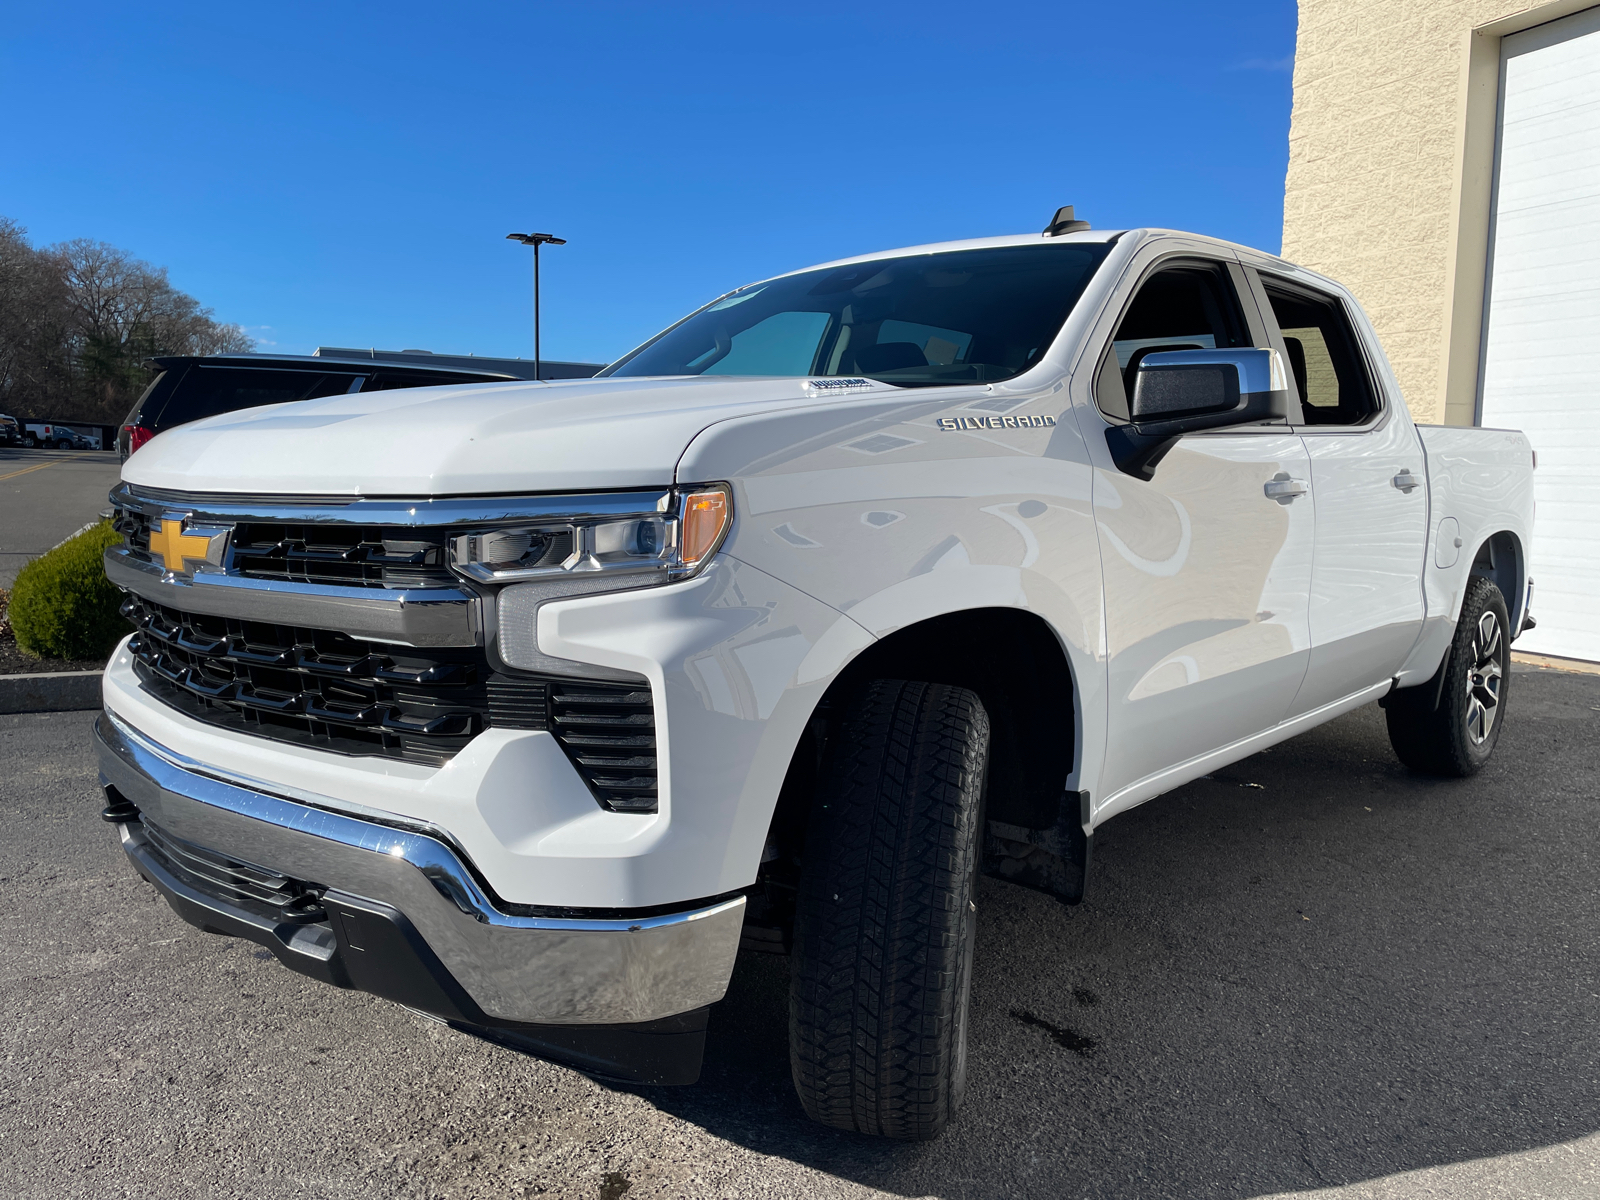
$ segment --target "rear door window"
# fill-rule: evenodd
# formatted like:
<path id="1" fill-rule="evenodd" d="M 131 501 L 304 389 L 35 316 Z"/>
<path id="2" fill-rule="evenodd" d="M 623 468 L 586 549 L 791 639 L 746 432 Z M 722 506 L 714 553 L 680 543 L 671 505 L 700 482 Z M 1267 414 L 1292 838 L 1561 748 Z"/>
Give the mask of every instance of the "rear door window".
<path id="1" fill-rule="evenodd" d="M 1378 408 L 1356 337 L 1342 305 L 1334 298 L 1281 284 L 1262 274 L 1261 281 L 1284 341 L 1287 360 L 1301 399 L 1303 420 L 1306 425 L 1358 425 L 1370 418 Z"/>
<path id="2" fill-rule="evenodd" d="M 334 395 L 345 394 L 358 377 L 346 372 L 334 373 L 195 365 L 186 373 L 179 387 L 175 388 L 152 427 L 160 429 L 232 411 Z"/>

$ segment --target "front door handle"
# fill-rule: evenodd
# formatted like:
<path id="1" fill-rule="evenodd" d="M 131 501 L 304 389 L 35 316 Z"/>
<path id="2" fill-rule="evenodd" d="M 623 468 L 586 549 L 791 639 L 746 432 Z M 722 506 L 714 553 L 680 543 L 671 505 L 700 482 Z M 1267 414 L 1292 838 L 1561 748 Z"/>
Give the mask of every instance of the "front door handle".
<path id="1" fill-rule="evenodd" d="M 1265 483 L 1264 488 L 1265 495 L 1269 498 L 1275 500 L 1281 505 L 1288 505 L 1297 497 L 1306 493 L 1308 489 L 1304 481 L 1291 478 L 1286 472 L 1279 472 L 1273 479 Z"/>
<path id="2" fill-rule="evenodd" d="M 1408 469 L 1404 469 L 1392 479 L 1392 485 L 1406 495 L 1421 486 L 1423 481 L 1416 476 Z"/>

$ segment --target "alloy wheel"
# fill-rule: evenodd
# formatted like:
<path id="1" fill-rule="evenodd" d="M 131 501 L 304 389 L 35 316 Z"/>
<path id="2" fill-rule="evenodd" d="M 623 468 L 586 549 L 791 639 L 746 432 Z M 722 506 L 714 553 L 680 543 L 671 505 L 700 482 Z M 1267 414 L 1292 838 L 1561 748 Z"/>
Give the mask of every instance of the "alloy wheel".
<path id="1" fill-rule="evenodd" d="M 1473 636 L 1470 665 L 1466 678 L 1467 703 L 1466 708 L 1466 724 L 1468 737 L 1475 746 L 1482 746 L 1493 730 L 1498 713 L 1503 678 L 1502 655 L 1502 629 L 1496 613 L 1490 610 L 1482 615 Z"/>

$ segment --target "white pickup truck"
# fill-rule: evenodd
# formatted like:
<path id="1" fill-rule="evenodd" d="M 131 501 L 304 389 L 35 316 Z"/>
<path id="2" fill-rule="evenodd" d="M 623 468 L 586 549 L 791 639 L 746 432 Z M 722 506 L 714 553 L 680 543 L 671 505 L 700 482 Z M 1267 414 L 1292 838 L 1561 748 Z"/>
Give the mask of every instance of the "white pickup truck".
<path id="1" fill-rule="evenodd" d="M 1519 432 L 1415 426 L 1371 327 L 1346 289 L 1273 256 L 1199 236 L 1158 230 L 1093 231 L 1063 210 L 1045 233 L 914 247 L 801 270 L 725 294 L 589 380 L 481 384 L 332 397 L 225 414 L 162 433 L 128 461 L 112 497 L 125 543 L 105 557 L 134 631 L 108 665 L 98 733 L 106 812 L 135 868 L 193 925 L 258 941 L 297 972 L 366 991 L 607 1077 L 668 1084 L 697 1078 L 710 1005 L 722 997 L 740 947 L 790 954 L 792 1076 L 807 1112 L 828 1125 L 906 1139 L 933 1137 L 960 1103 L 979 871 L 1076 901 L 1084 894 L 1096 826 L 1183 783 L 1376 699 L 1403 762 L 1439 776 L 1470 774 L 1486 761 L 1503 726 L 1510 642 L 1529 625 L 1532 452 Z"/>

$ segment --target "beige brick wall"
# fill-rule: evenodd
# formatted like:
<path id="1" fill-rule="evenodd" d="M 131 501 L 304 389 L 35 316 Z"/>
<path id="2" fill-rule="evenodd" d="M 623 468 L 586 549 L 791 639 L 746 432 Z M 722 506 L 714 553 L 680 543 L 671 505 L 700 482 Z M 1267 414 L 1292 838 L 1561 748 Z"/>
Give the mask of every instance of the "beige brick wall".
<path id="1" fill-rule="evenodd" d="M 1283 257 L 1338 279 L 1352 289 L 1372 318 L 1417 420 L 1470 424 L 1475 387 L 1500 35 L 1594 4 L 1561 2 L 1533 5 L 1515 0 L 1300 0 L 1283 236 Z"/>

